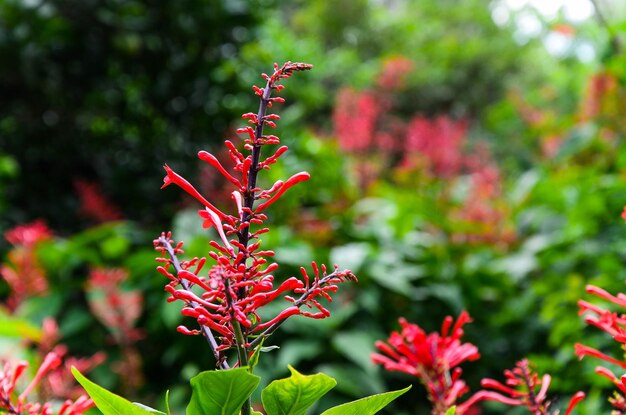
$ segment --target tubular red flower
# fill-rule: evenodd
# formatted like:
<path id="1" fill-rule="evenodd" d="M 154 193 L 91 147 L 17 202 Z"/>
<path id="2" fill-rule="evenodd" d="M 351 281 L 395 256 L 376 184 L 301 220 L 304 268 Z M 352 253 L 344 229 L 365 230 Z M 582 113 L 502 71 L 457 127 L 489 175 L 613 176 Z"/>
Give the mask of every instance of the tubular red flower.
<path id="1" fill-rule="evenodd" d="M 171 184 L 175 184 L 180 187 L 188 193 L 195 198 L 201 203 L 208 209 L 219 216 L 222 221 L 228 217 L 207 200 L 186 180 L 181 176 L 176 173 L 166 164 L 164 168 L 167 174 L 164 179 L 164 183 L 161 189 L 165 188 Z"/>
<path id="2" fill-rule="evenodd" d="M 241 182 L 234 177 L 229 173 L 224 168 L 214 155 L 205 151 L 200 151 L 197 156 L 202 160 L 208 163 L 214 167 L 228 180 L 237 186 L 238 188 L 242 188 Z"/>
<path id="3" fill-rule="evenodd" d="M 296 184 L 309 179 L 310 178 L 310 174 L 306 172 L 300 172 L 292 176 L 285 182 L 280 186 L 276 192 L 270 199 L 265 202 L 261 204 L 256 208 L 255 212 L 260 213 L 273 203 L 279 198 L 290 188 Z"/>
<path id="4" fill-rule="evenodd" d="M 234 254 L 234 251 L 225 234 L 222 222 L 220 220 L 219 216 L 215 213 L 207 208 L 206 207 L 205 211 L 199 211 L 200 218 L 201 217 L 208 220 L 216 230 L 222 241 L 227 250 L 232 254 Z"/>
<path id="5" fill-rule="evenodd" d="M 613 358 L 603 353 L 598 350 L 582 344 L 576 342 L 575 347 L 575 352 L 577 356 L 581 359 L 585 356 L 589 356 L 594 357 L 619 366 L 622 368 L 626 369 L 626 362 Z"/>
<path id="6" fill-rule="evenodd" d="M 595 295 L 598 297 L 602 298 L 622 307 L 626 307 L 626 297 L 624 294 L 620 293 L 616 296 L 611 295 L 611 294 L 599 287 L 591 285 L 586 285 L 586 291 L 591 294 Z"/>

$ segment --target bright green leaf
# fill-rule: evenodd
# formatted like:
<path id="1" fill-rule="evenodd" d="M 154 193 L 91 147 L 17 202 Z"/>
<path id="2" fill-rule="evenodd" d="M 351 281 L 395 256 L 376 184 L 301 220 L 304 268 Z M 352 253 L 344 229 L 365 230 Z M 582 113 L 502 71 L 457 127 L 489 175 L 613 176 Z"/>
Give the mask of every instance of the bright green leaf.
<path id="1" fill-rule="evenodd" d="M 37 327 L 24 320 L 16 319 L 0 311 L 0 336 L 4 337 L 21 338 L 25 338 L 37 342 L 41 340 L 42 331 Z"/>
<path id="2" fill-rule="evenodd" d="M 152 411 L 145 410 L 125 399 L 111 392 L 89 380 L 80 373 L 76 368 L 72 367 L 72 372 L 77 381 L 80 383 L 95 403 L 98 409 L 105 415 L 143 415 L 156 413 L 152 409 Z"/>
<path id="3" fill-rule="evenodd" d="M 264 408 L 268 415 L 304 415 L 307 409 L 320 399 L 326 393 L 336 385 L 336 381 L 332 378 L 322 373 L 311 375 L 303 375 L 289 365 L 291 375 L 289 378 L 273 381 L 262 393 L 262 400 Z"/>
<path id="4" fill-rule="evenodd" d="M 447 410 L 445 414 L 446 415 L 455 415 L 456 413 L 456 406 L 453 406 Z"/>
<path id="5" fill-rule="evenodd" d="M 401 390 L 388 392 L 367 397 L 331 408 L 321 414 L 323 415 L 368 415 L 375 414 L 395 399 L 409 390 L 412 386 L 408 386 L 407 388 Z M 446 415 L 450 415 L 447 412 Z"/>
<path id="6" fill-rule="evenodd" d="M 254 368 L 258 363 L 260 355 L 263 349 L 263 343 L 265 339 L 262 339 L 258 346 L 254 349 L 254 351 L 252 355 L 249 359 L 248 365 L 250 373 L 253 373 Z"/>
<path id="7" fill-rule="evenodd" d="M 193 390 L 191 400 L 187 408 L 187 415 L 237 415 L 248 398 L 256 388 L 261 378 L 250 373 L 247 367 L 225 370 L 205 371 L 192 378 L 190 382 Z"/>

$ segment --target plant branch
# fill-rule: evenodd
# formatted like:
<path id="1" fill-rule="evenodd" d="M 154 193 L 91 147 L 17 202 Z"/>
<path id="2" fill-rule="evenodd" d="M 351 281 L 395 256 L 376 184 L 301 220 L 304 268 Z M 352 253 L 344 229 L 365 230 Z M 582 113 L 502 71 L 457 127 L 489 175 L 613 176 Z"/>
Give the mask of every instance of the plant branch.
<path id="1" fill-rule="evenodd" d="M 325 276 L 321 279 L 317 281 L 300 296 L 301 297 L 292 304 L 299 308 L 306 303 L 307 297 L 315 290 L 329 282 L 330 280 L 339 276 L 339 271 L 335 271 Z M 283 319 L 270 326 L 263 331 L 257 338 L 250 343 L 250 348 L 256 347 L 263 339 L 268 337 L 286 321 L 286 319 Z"/>
<path id="2" fill-rule="evenodd" d="M 221 369 L 229 369 L 230 367 L 222 355 L 217 349 L 218 345 L 210 329 L 206 326 L 200 325 L 200 329 L 203 335 L 206 339 L 215 358 L 217 363 Z M 158 238 L 159 243 L 166 249 L 171 259 L 171 263 L 174 267 L 177 273 L 183 270 L 174 250 L 169 241 L 164 237 L 162 236 Z M 179 282 L 185 290 L 190 291 L 191 288 L 188 282 L 181 278 Z M 194 308 L 200 308 L 200 305 L 194 301 L 190 301 L 189 304 Z"/>

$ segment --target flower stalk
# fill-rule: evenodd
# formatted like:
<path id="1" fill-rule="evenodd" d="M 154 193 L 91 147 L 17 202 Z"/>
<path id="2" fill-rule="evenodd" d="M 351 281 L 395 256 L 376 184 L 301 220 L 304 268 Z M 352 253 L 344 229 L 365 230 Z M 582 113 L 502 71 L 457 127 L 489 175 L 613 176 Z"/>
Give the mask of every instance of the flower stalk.
<path id="1" fill-rule="evenodd" d="M 192 329 L 182 326 L 176 328 L 180 333 L 205 337 L 219 369 L 229 369 L 226 351 L 236 350 L 237 362 L 232 366 L 247 366 L 250 353 L 290 317 L 297 315 L 317 319 L 329 317 L 330 313 L 321 300 L 332 301 L 331 294 L 337 291 L 339 282 L 357 279 L 350 270 L 340 270 L 336 265 L 333 272 L 328 273 L 325 266 L 312 263 L 314 275 L 312 279 L 302 267 L 302 278 L 290 277 L 275 286 L 273 273 L 279 266 L 270 259 L 275 255 L 272 250 L 262 250 L 259 236 L 269 231 L 263 226 L 268 217 L 264 212 L 292 187 L 311 178 L 307 172 L 299 172 L 284 180 L 279 180 L 268 189 L 258 188 L 258 175 L 261 170 L 268 169 L 287 151 L 287 146 L 279 146 L 280 140 L 277 136 L 264 134 L 264 127 L 275 128 L 280 116 L 268 112 L 274 103 L 285 101 L 282 97 L 271 96 L 285 88 L 279 83 L 297 72 L 312 69 L 310 64 L 287 62 L 281 66 L 275 64 L 272 75 L 263 74 L 265 87 L 252 87 L 260 99 L 258 112 L 242 114 L 249 125 L 236 131 L 244 136 L 242 150 L 229 140 L 224 142 L 233 166 L 229 167 L 207 151 L 199 151 L 198 158 L 215 168 L 234 188 L 231 193 L 234 206 L 233 214 L 218 209 L 187 180 L 165 164 L 164 187 L 174 184 L 183 189 L 203 206 L 198 212 L 205 228 L 214 228 L 218 237 L 208 243 L 212 248 L 207 257 L 181 260 L 183 242 L 175 242 L 169 233 L 163 233 L 154 242 L 155 249 L 161 253 L 157 270 L 170 281 L 164 288 L 170 295 L 168 302 L 181 300 L 184 304 L 181 312 L 184 316 L 194 318 L 200 328 Z M 290 304 L 275 316 L 264 321 L 259 314 L 259 309 L 281 297 Z M 250 401 L 241 408 L 242 415 L 250 414 Z M 276 146 L 271 154 L 263 155 L 263 149 L 268 146 Z M 300 295 L 297 299 L 289 293 Z"/>

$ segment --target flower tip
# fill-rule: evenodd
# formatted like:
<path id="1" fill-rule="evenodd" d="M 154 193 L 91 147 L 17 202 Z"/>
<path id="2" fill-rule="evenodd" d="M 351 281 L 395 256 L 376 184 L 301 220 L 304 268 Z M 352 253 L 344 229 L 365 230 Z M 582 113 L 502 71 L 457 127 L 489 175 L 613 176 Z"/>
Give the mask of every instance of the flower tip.
<path id="1" fill-rule="evenodd" d="M 161 186 L 161 190 L 162 189 L 168 186 L 172 183 L 170 176 L 170 174 L 174 171 L 166 164 L 165 163 L 163 167 L 166 172 L 166 175 L 163 180 L 163 185 Z"/>

